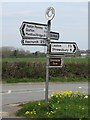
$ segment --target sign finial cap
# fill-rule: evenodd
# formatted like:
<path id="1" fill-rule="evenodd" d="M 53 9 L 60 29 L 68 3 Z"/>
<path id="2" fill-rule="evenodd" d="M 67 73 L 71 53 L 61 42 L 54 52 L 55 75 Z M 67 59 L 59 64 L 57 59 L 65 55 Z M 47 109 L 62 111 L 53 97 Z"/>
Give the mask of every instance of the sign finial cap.
<path id="1" fill-rule="evenodd" d="M 52 20 L 54 18 L 55 14 L 55 9 L 52 7 L 48 7 L 46 11 L 46 15 L 45 13 L 47 20 Z"/>

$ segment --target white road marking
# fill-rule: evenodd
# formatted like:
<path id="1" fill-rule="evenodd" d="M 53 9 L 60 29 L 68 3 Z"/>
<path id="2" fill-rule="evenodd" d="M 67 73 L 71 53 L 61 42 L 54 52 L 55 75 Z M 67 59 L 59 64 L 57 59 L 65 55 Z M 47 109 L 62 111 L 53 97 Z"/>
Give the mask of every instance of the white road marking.
<path id="1" fill-rule="evenodd" d="M 12 93 L 11 92 L 11 90 L 8 90 L 8 94 Z"/>
<path id="2" fill-rule="evenodd" d="M 78 87 L 80 89 L 83 87 L 80 87 L 82 86 Z"/>
<path id="3" fill-rule="evenodd" d="M 3 95 L 12 93 L 13 94 L 23 93 L 21 94 L 26 93 L 30 92 L 28 93 L 32 92 L 30 93 L 35 92 L 45 92 L 45 88 L 44 89 L 40 89 L 36 90 L 38 89 L 26 90 L 20 91 L 22 90 L 18 91 L 13 91 L 9 90 L 8 92 L 4 93 L 1 94 Z M 51 91 L 55 91 L 53 90 L 47 90 L 50 92 Z"/>
<path id="4" fill-rule="evenodd" d="M 45 92 L 45 86 L 44 88 L 40 88 L 30 89 L 20 89 L 14 90 L 2 91 L 2 93 L 0 93 L 1 94 L 3 95 L 8 94 L 14 94 L 15 92 L 15 94 L 19 93 L 23 93 L 34 92 Z M 81 89 L 85 87 L 80 86 L 77 88 Z M 49 91 L 56 91 L 54 89 L 50 90 L 49 88 Z"/>

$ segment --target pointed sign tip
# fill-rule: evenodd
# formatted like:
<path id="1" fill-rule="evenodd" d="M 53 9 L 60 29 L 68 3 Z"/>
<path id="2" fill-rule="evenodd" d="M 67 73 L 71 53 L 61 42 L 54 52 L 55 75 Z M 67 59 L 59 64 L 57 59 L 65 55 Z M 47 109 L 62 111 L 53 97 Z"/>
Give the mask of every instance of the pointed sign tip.
<path id="1" fill-rule="evenodd" d="M 73 53 L 75 53 L 77 49 L 77 45 L 75 43 L 73 46 L 74 48 Z"/>

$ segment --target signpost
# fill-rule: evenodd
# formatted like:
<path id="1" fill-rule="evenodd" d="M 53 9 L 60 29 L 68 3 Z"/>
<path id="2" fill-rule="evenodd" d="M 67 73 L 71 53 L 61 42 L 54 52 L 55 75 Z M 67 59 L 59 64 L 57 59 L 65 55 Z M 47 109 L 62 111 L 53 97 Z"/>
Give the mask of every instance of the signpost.
<path id="1" fill-rule="evenodd" d="M 75 42 L 51 42 L 51 46 L 50 53 L 53 54 L 62 54 L 71 53 L 75 53 L 77 50 L 77 46 Z"/>
<path id="2" fill-rule="evenodd" d="M 45 92 L 45 104 L 47 108 L 48 104 L 48 88 L 49 72 L 49 68 L 62 68 L 63 64 L 63 57 L 60 56 L 68 53 L 70 53 L 68 54 L 75 53 L 77 50 L 77 46 L 75 42 L 51 42 L 51 40 L 58 40 L 59 38 L 59 33 L 55 32 L 51 32 L 51 20 L 54 18 L 55 14 L 55 9 L 53 7 L 49 7 L 46 11 L 46 14 L 45 14 L 48 21 L 47 20 L 47 25 L 45 24 L 36 23 L 30 22 L 26 22 L 24 21 L 21 26 L 20 28 L 20 32 L 22 37 L 21 43 L 23 44 L 21 45 L 38 45 L 47 46 L 46 61 L 46 75 Z"/>

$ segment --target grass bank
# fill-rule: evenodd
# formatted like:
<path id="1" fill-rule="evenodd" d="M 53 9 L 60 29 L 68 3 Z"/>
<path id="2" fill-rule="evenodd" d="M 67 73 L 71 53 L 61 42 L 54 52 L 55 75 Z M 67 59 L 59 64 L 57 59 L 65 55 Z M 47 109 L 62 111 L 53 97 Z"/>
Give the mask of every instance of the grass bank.
<path id="1" fill-rule="evenodd" d="M 45 107 L 45 101 L 40 101 L 32 102 L 21 104 L 22 108 L 18 111 L 16 113 L 17 116 L 23 116 L 27 118 L 37 118 L 39 120 L 41 118 L 79 118 L 81 120 L 85 120 L 85 118 L 88 118 L 88 96 L 84 95 L 80 95 L 77 90 L 74 94 L 72 91 L 63 91 L 59 92 L 55 92 L 55 94 L 53 91 L 49 99 L 48 103 L 48 107 Z"/>
<path id="2" fill-rule="evenodd" d="M 88 82 L 88 78 L 78 77 L 75 78 L 71 77 L 60 78 L 58 77 L 53 77 L 49 79 L 49 82 Z M 3 78 L 2 83 L 18 83 L 23 82 L 21 83 L 28 82 L 45 82 L 46 80 L 42 78 L 30 79 L 32 78 L 28 79 L 30 78 L 24 78 L 20 79 L 16 78 L 6 78 L 8 79 L 4 79 Z"/>

